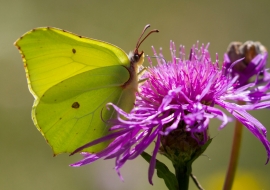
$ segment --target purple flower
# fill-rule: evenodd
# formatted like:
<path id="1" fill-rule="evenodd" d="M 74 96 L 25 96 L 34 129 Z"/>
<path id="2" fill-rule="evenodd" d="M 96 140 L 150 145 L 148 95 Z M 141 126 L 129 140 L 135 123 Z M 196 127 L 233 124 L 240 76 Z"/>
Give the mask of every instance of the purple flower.
<path id="1" fill-rule="evenodd" d="M 209 140 L 208 129 L 210 119 L 216 118 L 221 121 L 220 129 L 224 128 L 231 119 L 219 108 L 224 108 L 237 119 L 261 141 L 265 147 L 267 152 L 267 163 L 270 156 L 270 144 L 266 137 L 266 129 L 258 120 L 248 113 L 249 110 L 261 109 L 270 107 L 270 93 L 268 92 L 270 87 L 270 81 L 264 86 L 257 86 L 257 81 L 238 86 L 240 77 L 236 74 L 232 75 L 230 70 L 235 63 L 228 67 L 225 59 L 224 66 L 220 68 L 218 62 L 218 58 L 216 55 L 216 61 L 212 63 L 208 50 L 208 45 L 199 47 L 198 44 L 194 45 L 191 50 L 188 59 L 185 59 L 185 51 L 183 46 L 180 46 L 178 57 L 177 51 L 173 42 L 171 42 L 170 46 L 172 61 L 166 61 L 161 52 L 158 55 L 153 47 L 153 49 L 157 62 L 157 66 L 153 66 L 150 58 L 149 60 L 151 65 L 141 79 L 146 81 L 139 88 L 134 109 L 130 113 L 126 113 L 116 106 L 110 103 L 107 105 L 113 107 L 118 113 L 118 117 L 110 129 L 110 134 L 87 144 L 87 147 L 109 140 L 113 140 L 107 148 L 100 152 L 95 154 L 83 153 L 84 159 L 71 166 L 80 166 L 91 163 L 100 158 L 110 159 L 116 158 L 115 168 L 121 178 L 119 170 L 127 160 L 132 160 L 138 156 L 154 141 L 155 145 L 150 163 L 148 177 L 151 184 L 155 166 L 157 152 L 159 151 L 172 159 L 173 163 L 178 161 L 174 159 L 176 150 L 171 157 L 168 152 L 164 153 L 164 147 L 173 145 L 171 149 L 178 145 L 182 151 L 187 149 L 192 153 L 186 157 L 193 154 L 197 149 L 191 146 L 186 146 L 190 142 L 190 137 L 196 142 L 197 146 L 202 146 Z M 254 58 L 260 61 L 266 61 L 267 53 Z M 186 131 L 184 139 L 188 139 L 188 142 L 179 142 L 179 137 Z M 255 73 L 258 75 L 265 70 L 261 66 L 261 71 Z M 238 104 L 239 101 L 245 102 L 246 105 Z"/>
<path id="2" fill-rule="evenodd" d="M 267 62 L 268 55 L 267 52 L 266 48 L 259 42 L 248 41 L 243 44 L 240 42 L 232 42 L 229 46 L 227 51 L 228 52 L 224 54 L 224 67 L 225 65 L 227 71 L 231 73 L 232 77 L 233 76 L 239 75 L 238 82 L 238 86 L 242 86 L 250 82 L 250 81 L 255 75 L 256 79 L 256 83 L 257 85 L 262 83 L 269 82 L 270 80 L 270 73 L 265 69 Z M 242 60 L 233 65 L 231 65 L 241 58 Z M 230 69 L 228 68 L 233 67 Z"/>

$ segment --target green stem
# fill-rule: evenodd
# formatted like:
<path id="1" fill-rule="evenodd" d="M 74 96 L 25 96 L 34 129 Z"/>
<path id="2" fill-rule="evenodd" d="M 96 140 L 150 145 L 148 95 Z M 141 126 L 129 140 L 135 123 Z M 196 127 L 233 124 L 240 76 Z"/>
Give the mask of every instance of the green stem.
<path id="1" fill-rule="evenodd" d="M 179 167 L 179 166 L 174 165 L 176 176 L 178 183 L 178 190 L 188 190 L 189 186 L 189 179 L 191 172 L 191 166 L 183 166 L 183 165 Z"/>
<path id="2" fill-rule="evenodd" d="M 225 182 L 223 188 L 223 190 L 231 190 L 232 188 L 233 183 L 235 175 L 238 162 L 240 150 L 241 143 L 242 137 L 242 133 L 243 127 L 241 123 L 237 120 L 236 119 L 234 134 L 232 147 L 230 160 L 229 165 L 227 171 Z"/>

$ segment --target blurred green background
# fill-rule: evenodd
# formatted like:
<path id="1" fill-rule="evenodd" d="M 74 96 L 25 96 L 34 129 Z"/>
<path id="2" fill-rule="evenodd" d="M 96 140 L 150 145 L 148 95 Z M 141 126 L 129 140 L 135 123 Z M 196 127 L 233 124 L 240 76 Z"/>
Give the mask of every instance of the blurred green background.
<path id="1" fill-rule="evenodd" d="M 51 150 L 33 124 L 30 115 L 33 98 L 28 90 L 21 57 L 17 49 L 13 46 L 13 42 L 22 35 L 33 28 L 43 26 L 52 26 L 71 31 L 77 34 L 106 41 L 119 46 L 127 52 L 134 49 L 136 41 L 145 25 L 150 23 L 152 27 L 160 30 L 160 34 L 154 34 L 141 45 L 146 54 L 152 55 L 151 44 L 157 48 L 162 47 L 165 54 L 169 60 L 169 40 L 174 40 L 177 45 L 184 44 L 188 49 L 198 40 L 203 43 L 211 42 L 210 51 L 213 58 L 218 52 L 221 61 L 228 45 L 232 41 L 258 40 L 270 49 L 270 8 L 270 0 L 261 0 L 217 1 L 213 0 L 143 1 L 139 0 L 135 1 L 101 1 L 81 0 L 77 1 L 65 0 L 48 0 L 44 1 L 34 0 L 0 0 L 0 19 L 1 23 L 0 38 L 0 119 L 1 123 L 0 142 L 0 190 L 80 190 L 98 189 L 123 190 L 135 190 L 139 189 L 160 190 L 167 189 L 162 181 L 154 177 L 154 186 L 149 185 L 147 178 L 148 164 L 140 157 L 127 163 L 121 171 L 124 178 L 124 183 L 119 179 L 114 169 L 114 160 L 100 160 L 90 165 L 78 168 L 74 168 L 67 166 L 80 159 L 80 155 L 71 156 L 61 155 L 53 158 Z M 223 131 L 216 130 L 220 122 L 214 121 L 210 127 L 210 132 L 214 140 L 203 156 L 196 161 L 193 167 L 193 172 L 206 189 L 221 189 L 222 184 L 228 162 L 233 131 L 233 124 L 228 125 Z M 270 189 L 270 164 L 265 165 L 266 153 L 263 145 L 245 128 L 238 172 L 236 176 L 237 189 Z M 251 113 L 258 118 L 270 131 L 269 111 L 264 110 Z M 166 161 L 165 157 L 159 156 L 159 160 Z M 196 189 L 192 183 L 190 189 Z M 152 149 L 147 149 L 150 154 Z"/>

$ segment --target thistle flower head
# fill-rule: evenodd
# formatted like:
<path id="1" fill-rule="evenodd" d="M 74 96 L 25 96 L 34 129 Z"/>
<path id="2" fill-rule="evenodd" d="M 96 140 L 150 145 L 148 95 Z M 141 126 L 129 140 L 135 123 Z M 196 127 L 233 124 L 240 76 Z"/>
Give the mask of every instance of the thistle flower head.
<path id="1" fill-rule="evenodd" d="M 224 55 L 224 65 L 227 71 L 227 72 L 231 72 L 231 75 L 234 76 L 238 75 L 238 86 L 242 86 L 252 81 L 252 77 L 255 77 L 256 83 L 257 84 L 265 83 L 270 81 L 270 72 L 269 74 L 266 68 L 268 55 L 266 48 L 259 42 L 248 41 L 244 43 L 238 42 L 232 42 L 229 46 L 227 51 Z M 242 61 L 234 62 L 240 59 Z"/>
<path id="2" fill-rule="evenodd" d="M 141 79 L 146 80 L 139 88 L 136 98 L 136 102 L 134 108 L 130 113 L 126 113 L 118 107 L 110 103 L 107 105 L 113 107 L 118 113 L 118 117 L 110 129 L 112 133 L 88 144 L 90 146 L 105 141 L 113 139 L 112 143 L 104 150 L 95 154 L 83 153 L 84 159 L 71 166 L 79 166 L 88 164 L 100 158 L 110 159 L 116 158 L 115 168 L 120 175 L 119 170 L 127 160 L 131 160 L 139 156 L 152 142 L 156 142 L 154 148 L 148 174 L 150 183 L 152 184 L 152 178 L 155 168 L 156 156 L 159 151 L 172 160 L 174 164 L 182 161 L 184 162 L 192 160 L 201 147 L 209 140 L 208 129 L 210 120 L 215 117 L 221 121 L 219 129 L 224 128 L 231 119 L 219 108 L 224 108 L 233 116 L 237 119 L 262 142 L 266 149 L 268 157 L 267 162 L 270 156 L 270 144 L 266 137 L 266 128 L 256 119 L 248 113 L 248 111 L 270 107 L 270 94 L 268 91 L 270 87 L 270 81 L 267 85 L 259 87 L 253 82 L 239 86 L 239 75 L 232 75 L 227 65 L 219 66 L 218 57 L 212 62 L 208 49 L 208 45 L 199 47 L 198 43 L 192 47 L 188 59 L 186 59 L 184 46 L 180 46 L 179 52 L 175 49 L 175 44 L 171 41 L 170 46 L 172 60 L 167 61 L 161 51 L 158 55 L 153 47 L 153 49 L 157 65 L 153 66 L 151 59 L 149 59 L 151 65 Z M 239 100 L 248 103 L 247 105 L 238 104 Z M 266 59 L 267 53 L 259 59 Z"/>

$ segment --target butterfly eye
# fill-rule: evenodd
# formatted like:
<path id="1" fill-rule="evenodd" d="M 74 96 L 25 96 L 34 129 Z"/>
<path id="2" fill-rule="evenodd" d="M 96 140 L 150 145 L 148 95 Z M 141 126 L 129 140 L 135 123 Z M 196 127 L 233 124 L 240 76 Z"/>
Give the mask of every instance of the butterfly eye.
<path id="1" fill-rule="evenodd" d="M 137 54 L 135 54 L 134 57 L 136 61 L 139 60 L 140 56 Z"/>

